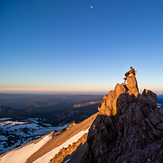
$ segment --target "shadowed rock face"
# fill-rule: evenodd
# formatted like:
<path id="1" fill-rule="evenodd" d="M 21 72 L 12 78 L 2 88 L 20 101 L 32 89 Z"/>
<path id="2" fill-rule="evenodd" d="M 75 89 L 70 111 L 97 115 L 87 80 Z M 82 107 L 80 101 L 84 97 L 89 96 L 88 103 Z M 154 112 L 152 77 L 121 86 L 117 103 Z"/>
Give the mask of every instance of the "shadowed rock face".
<path id="1" fill-rule="evenodd" d="M 139 94 L 138 90 L 137 83 L 135 76 L 133 75 L 128 78 L 127 84 L 117 84 L 114 90 L 109 92 L 109 94 L 103 97 L 103 101 L 99 107 L 99 114 L 94 121 L 89 131 L 87 141 L 88 147 L 80 163 L 111 163 L 115 162 L 119 163 L 128 162 L 136 163 L 140 162 L 144 163 L 149 162 L 155 162 L 159 163 L 163 162 L 163 116 L 157 107 L 157 98 L 156 94 L 149 90 L 144 90 L 142 94 Z"/>

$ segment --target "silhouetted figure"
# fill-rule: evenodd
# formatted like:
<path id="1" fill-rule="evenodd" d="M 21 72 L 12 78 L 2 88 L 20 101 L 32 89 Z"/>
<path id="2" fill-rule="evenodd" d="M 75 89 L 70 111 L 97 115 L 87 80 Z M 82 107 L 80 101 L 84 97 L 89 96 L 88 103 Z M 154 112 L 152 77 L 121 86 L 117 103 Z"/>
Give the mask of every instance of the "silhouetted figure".
<path id="1" fill-rule="evenodd" d="M 127 77 L 133 75 L 135 75 L 137 72 L 133 69 L 135 68 L 130 67 L 130 70 L 129 71 L 125 73 L 125 78 L 122 79 L 124 79 L 124 83 L 126 83 Z"/>

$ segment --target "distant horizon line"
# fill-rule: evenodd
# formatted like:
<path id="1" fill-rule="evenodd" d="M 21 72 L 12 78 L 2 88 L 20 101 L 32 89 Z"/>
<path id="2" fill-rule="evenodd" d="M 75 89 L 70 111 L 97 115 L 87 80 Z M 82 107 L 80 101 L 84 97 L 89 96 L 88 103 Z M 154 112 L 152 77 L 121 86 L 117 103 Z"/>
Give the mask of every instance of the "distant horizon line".
<path id="1" fill-rule="evenodd" d="M 109 93 L 110 91 L 110 90 L 106 92 L 100 91 L 87 91 L 89 92 L 82 91 L 84 92 L 80 91 L 71 91 L 73 92 L 67 91 L 51 92 L 29 92 L 27 91 L 28 92 L 14 91 L 13 92 L 11 91 L 1 92 L 0 90 L 0 94 L 8 94 L 23 95 L 104 95 Z M 156 92 L 157 96 L 163 95 L 163 93 L 157 93 Z M 142 91 L 138 92 L 141 93 L 142 93 Z"/>
<path id="2" fill-rule="evenodd" d="M 82 91 L 84 92 L 76 91 L 78 92 L 72 92 L 66 91 L 68 92 L 61 92 L 63 91 L 59 92 L 18 92 L 12 91 L 14 92 L 10 91 L 6 92 L 1 92 L 0 90 L 0 94 L 16 94 L 31 95 L 104 95 L 109 93 L 109 91 L 107 92 L 95 92 L 97 91 L 91 92 L 93 91 L 86 92 Z"/>

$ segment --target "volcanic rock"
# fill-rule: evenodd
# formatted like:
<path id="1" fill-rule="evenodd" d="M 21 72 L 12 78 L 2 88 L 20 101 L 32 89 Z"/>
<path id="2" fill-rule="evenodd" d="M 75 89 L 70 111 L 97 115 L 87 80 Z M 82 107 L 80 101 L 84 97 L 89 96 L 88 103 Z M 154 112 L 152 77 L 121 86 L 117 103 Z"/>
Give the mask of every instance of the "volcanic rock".
<path id="1" fill-rule="evenodd" d="M 86 151 L 81 160 L 81 163 L 123 163 L 127 162 L 132 163 L 145 163 L 149 162 L 158 163 L 163 163 L 163 116 L 160 112 L 157 106 L 157 98 L 156 94 L 149 90 L 144 90 L 142 94 L 139 94 L 136 78 L 133 74 L 127 78 L 127 84 L 117 84 L 114 90 L 110 91 L 107 95 L 104 96 L 103 101 L 98 107 L 99 113 L 92 125 L 89 131 L 87 140 L 88 146 Z"/>
<path id="2" fill-rule="evenodd" d="M 75 121 L 74 121 L 70 122 L 71 123 L 67 126 L 66 130 L 68 130 L 76 125 Z"/>

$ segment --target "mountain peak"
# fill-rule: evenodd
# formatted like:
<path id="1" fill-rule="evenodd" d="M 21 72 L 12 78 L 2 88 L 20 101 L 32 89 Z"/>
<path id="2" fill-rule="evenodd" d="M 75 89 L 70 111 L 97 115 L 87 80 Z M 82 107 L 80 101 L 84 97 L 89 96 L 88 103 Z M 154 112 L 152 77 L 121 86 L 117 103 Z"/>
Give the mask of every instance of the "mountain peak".
<path id="1" fill-rule="evenodd" d="M 157 95 L 149 90 L 145 89 L 142 94 L 139 94 L 137 83 L 135 75 L 127 76 L 127 84 L 117 84 L 113 90 L 103 97 L 103 101 L 99 107 L 99 114 L 96 118 L 91 127 L 89 131 L 87 141 L 88 147 L 81 161 L 85 163 L 92 162 L 96 163 L 106 162 L 104 163 L 117 162 L 130 162 L 134 163 L 141 162 L 161 162 L 163 159 L 163 138 L 162 140 L 163 132 L 163 116 L 157 106 Z"/>

